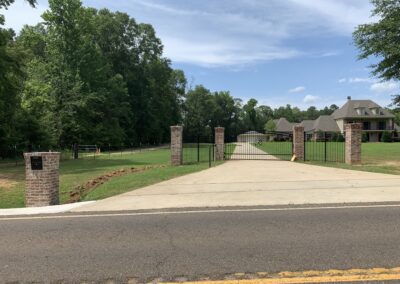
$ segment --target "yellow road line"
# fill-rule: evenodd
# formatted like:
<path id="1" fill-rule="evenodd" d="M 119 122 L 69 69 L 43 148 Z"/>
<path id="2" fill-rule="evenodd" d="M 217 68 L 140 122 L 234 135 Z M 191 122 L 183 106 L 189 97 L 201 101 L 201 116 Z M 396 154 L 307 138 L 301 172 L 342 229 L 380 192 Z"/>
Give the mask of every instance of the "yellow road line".
<path id="1" fill-rule="evenodd" d="M 379 281 L 400 280 L 400 267 L 393 268 L 376 268 L 366 269 L 332 270 L 320 271 L 313 270 L 307 271 L 291 272 L 287 271 L 276 273 L 259 272 L 252 275 L 265 278 L 245 279 L 210 280 L 182 282 L 168 282 L 164 284 L 230 284 L 280 284 L 315 283 L 331 283 L 356 282 Z M 246 274 L 242 273 L 237 273 L 232 275 L 241 278 L 246 277 Z"/>

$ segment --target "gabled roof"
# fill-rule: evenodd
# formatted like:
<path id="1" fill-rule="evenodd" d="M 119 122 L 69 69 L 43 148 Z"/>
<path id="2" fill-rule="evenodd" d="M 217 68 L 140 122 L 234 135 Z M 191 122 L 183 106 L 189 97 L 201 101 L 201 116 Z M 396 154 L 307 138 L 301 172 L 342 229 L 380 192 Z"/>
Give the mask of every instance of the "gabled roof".
<path id="1" fill-rule="evenodd" d="M 340 130 L 336 122 L 331 115 L 321 115 L 321 116 L 317 118 L 314 122 L 313 129 L 311 130 L 315 131 L 332 132 L 339 132 Z"/>
<path id="2" fill-rule="evenodd" d="M 314 127 L 315 120 L 304 120 L 299 124 L 304 127 L 304 131 L 307 132 L 313 130 L 313 125 Z"/>
<path id="3" fill-rule="evenodd" d="M 297 124 L 296 123 L 292 123 L 288 122 L 286 118 L 279 118 L 281 119 L 274 120 L 274 122 L 276 126 L 276 131 L 281 132 L 292 132 L 293 130 L 293 126 Z"/>
<path id="4" fill-rule="evenodd" d="M 393 118 L 394 116 L 387 110 L 381 107 L 373 101 L 369 100 L 348 100 L 343 106 L 335 111 L 332 115 L 334 119 L 353 118 Z M 372 111 L 373 108 L 379 108 L 379 114 L 373 114 Z M 357 110 L 358 108 L 363 108 L 363 113 L 358 115 Z"/>

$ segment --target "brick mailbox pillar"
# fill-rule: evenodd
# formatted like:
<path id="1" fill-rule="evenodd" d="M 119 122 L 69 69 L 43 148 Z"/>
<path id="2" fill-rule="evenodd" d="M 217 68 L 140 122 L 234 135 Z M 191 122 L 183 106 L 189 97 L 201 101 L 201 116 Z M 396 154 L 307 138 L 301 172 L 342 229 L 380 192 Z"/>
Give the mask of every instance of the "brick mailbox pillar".
<path id="1" fill-rule="evenodd" d="M 183 144 L 183 127 L 181 126 L 171 126 L 171 164 L 175 166 L 180 165 L 182 164 Z"/>
<path id="2" fill-rule="evenodd" d="M 304 140 L 304 127 L 299 125 L 297 125 L 293 127 L 293 153 L 296 157 L 297 160 L 304 160 L 305 156 L 305 152 L 304 149 L 305 145 Z"/>
<path id="3" fill-rule="evenodd" d="M 345 160 L 346 164 L 360 164 L 361 162 L 361 156 L 362 134 L 362 129 L 363 125 L 360 123 L 352 123 L 350 124 L 345 124 Z"/>
<path id="4" fill-rule="evenodd" d="M 223 160 L 224 158 L 224 127 L 215 127 L 215 145 L 216 149 L 215 158 L 217 160 Z"/>
<path id="5" fill-rule="evenodd" d="M 26 184 L 25 195 L 25 203 L 26 207 L 34 207 L 54 205 L 59 204 L 59 166 L 60 152 L 32 152 L 30 153 L 24 153 L 25 163 Z"/>

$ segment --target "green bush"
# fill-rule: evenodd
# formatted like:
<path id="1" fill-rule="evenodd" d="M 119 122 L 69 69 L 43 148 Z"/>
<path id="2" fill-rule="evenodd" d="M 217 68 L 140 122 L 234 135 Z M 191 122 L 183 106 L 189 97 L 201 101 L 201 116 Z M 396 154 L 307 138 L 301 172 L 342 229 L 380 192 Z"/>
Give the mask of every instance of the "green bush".
<path id="1" fill-rule="evenodd" d="M 392 136 L 391 132 L 387 131 L 384 131 L 382 135 L 381 141 L 384 142 L 392 142 Z"/>
<path id="2" fill-rule="evenodd" d="M 362 133 L 362 141 L 363 143 L 368 142 L 368 137 L 367 133 Z"/>
<path id="3" fill-rule="evenodd" d="M 335 141 L 340 142 L 345 142 L 345 136 L 344 138 L 343 134 L 339 133 L 337 137 L 337 140 Z"/>

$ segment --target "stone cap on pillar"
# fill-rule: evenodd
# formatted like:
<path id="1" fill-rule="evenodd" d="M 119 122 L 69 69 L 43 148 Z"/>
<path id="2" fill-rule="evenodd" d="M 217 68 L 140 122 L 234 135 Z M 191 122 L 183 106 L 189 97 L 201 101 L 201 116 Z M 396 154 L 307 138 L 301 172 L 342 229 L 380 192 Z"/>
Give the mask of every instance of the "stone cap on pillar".
<path id="1" fill-rule="evenodd" d="M 215 131 L 218 132 L 224 132 L 224 129 L 226 128 L 222 127 L 215 127 Z"/>
<path id="2" fill-rule="evenodd" d="M 26 168 L 31 168 L 31 158 L 29 157 L 41 157 L 43 162 L 43 169 L 45 169 L 48 167 L 53 167 L 58 170 L 58 166 L 55 165 L 54 162 L 58 165 L 60 156 L 60 152 L 26 152 L 23 154 L 24 156 Z M 50 163 L 51 165 L 48 164 Z"/>
<path id="3" fill-rule="evenodd" d="M 362 130 L 363 128 L 363 124 L 361 123 L 346 123 L 345 125 L 344 123 L 345 130 Z"/>
<path id="4" fill-rule="evenodd" d="M 171 131 L 174 130 L 179 130 L 183 129 L 183 126 L 181 125 L 173 125 L 175 126 L 170 126 Z"/>
<path id="5" fill-rule="evenodd" d="M 304 126 L 300 125 L 294 125 L 293 127 L 293 131 L 303 131 L 304 133 Z"/>

